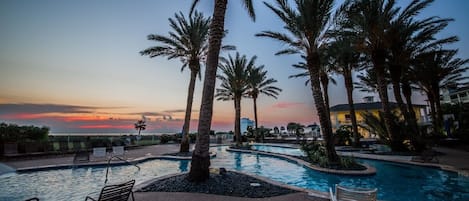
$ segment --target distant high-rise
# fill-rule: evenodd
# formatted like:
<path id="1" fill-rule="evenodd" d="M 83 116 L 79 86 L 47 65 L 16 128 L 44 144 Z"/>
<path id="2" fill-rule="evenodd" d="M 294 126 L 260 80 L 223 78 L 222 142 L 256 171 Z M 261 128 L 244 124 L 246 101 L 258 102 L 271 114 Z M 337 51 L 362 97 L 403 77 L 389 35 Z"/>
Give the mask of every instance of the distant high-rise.
<path id="1" fill-rule="evenodd" d="M 250 125 L 253 129 L 255 124 L 254 121 L 249 119 L 250 118 L 241 118 L 240 123 L 241 124 L 240 127 L 241 134 L 245 134 L 243 133 L 247 132 L 247 129 Z"/>

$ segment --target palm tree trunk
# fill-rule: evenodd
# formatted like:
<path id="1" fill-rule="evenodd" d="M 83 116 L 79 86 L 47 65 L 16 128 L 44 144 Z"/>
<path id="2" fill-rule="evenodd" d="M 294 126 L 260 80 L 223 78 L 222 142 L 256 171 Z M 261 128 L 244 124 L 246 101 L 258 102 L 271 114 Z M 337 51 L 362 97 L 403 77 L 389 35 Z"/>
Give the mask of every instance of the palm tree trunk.
<path id="1" fill-rule="evenodd" d="M 408 81 L 406 80 L 404 80 L 402 84 L 402 91 L 405 98 L 406 99 L 407 109 L 409 113 L 410 118 L 417 124 L 416 120 L 416 116 L 415 112 L 413 108 L 412 95 L 412 90 L 410 85 Z"/>
<path id="2" fill-rule="evenodd" d="M 236 138 L 236 146 L 240 146 L 241 144 L 241 136 L 240 125 L 241 107 L 241 97 L 236 97 L 236 95 L 234 99 L 235 115 L 235 125 L 234 130 Z"/>
<path id="3" fill-rule="evenodd" d="M 411 87 L 409 83 L 405 78 L 402 82 L 402 92 L 404 96 L 406 101 L 409 120 L 409 122 L 408 120 L 409 125 L 414 132 L 414 133 L 411 134 L 411 142 L 413 145 L 414 149 L 418 152 L 422 151 L 425 147 L 425 145 L 423 141 L 424 140 L 419 128 L 412 102 L 412 91 Z"/>
<path id="4" fill-rule="evenodd" d="M 438 127 L 437 119 L 435 103 L 433 95 L 429 92 L 427 92 L 427 96 L 430 106 L 430 114 L 432 119 L 432 123 L 434 132 L 440 132 L 439 125 Z"/>
<path id="5" fill-rule="evenodd" d="M 441 103 L 439 93 L 439 89 L 438 87 L 434 89 L 433 95 L 435 104 L 436 114 L 438 128 L 444 129 L 443 128 L 443 116 L 441 107 Z"/>
<path id="6" fill-rule="evenodd" d="M 323 72 L 321 73 L 321 77 L 320 79 L 323 91 L 325 107 L 326 107 L 326 115 L 327 113 L 329 120 L 330 118 L 330 107 L 329 102 L 328 89 L 329 79 L 327 73 Z"/>
<path id="7" fill-rule="evenodd" d="M 190 181 L 199 182 L 206 181 L 209 177 L 209 168 L 210 164 L 209 149 L 211 123 L 213 111 L 213 103 L 215 87 L 217 67 L 218 67 L 218 61 L 222 38 L 224 33 L 224 22 L 227 3 L 227 0 L 215 0 L 214 10 L 210 27 L 209 49 L 207 57 L 207 61 L 204 82 L 198 128 L 198 132 L 195 149 L 194 149 L 191 162 L 191 167 L 188 178 Z"/>
<path id="8" fill-rule="evenodd" d="M 257 108 L 257 98 L 253 98 L 254 112 L 255 124 L 255 128 L 257 132 L 258 129 L 258 123 Z"/>
<path id="9" fill-rule="evenodd" d="M 319 79 L 320 74 L 319 70 L 320 66 L 319 56 L 318 53 L 310 53 L 313 55 L 308 55 L 307 60 L 308 68 L 310 76 L 311 87 L 314 101 L 315 105 L 319 118 L 322 132 L 326 145 L 326 149 L 328 161 L 331 164 L 339 164 L 339 158 L 335 150 L 335 147 L 333 143 L 332 137 L 332 128 L 331 124 L 330 119 L 327 114 L 327 110 L 324 101 Z"/>
<path id="10" fill-rule="evenodd" d="M 188 134 L 189 136 L 189 132 L 191 117 L 192 105 L 193 101 L 193 97 L 196 79 L 197 73 L 195 70 L 191 70 L 191 75 L 189 84 L 187 100 L 185 116 L 184 124 L 183 129 L 182 138 L 180 146 L 180 152 L 189 152 L 189 145 L 190 147 L 189 139 Z"/>
<path id="11" fill-rule="evenodd" d="M 345 85 L 347 91 L 348 105 L 349 103 L 351 122 L 352 120 L 352 128 L 354 140 L 354 147 L 359 147 L 360 145 L 360 135 L 358 131 L 358 127 L 355 110 L 354 106 L 353 95 L 353 87 L 352 74 L 350 70 L 345 70 L 343 74 Z"/>
<path id="12" fill-rule="evenodd" d="M 372 60 L 374 67 L 376 73 L 377 85 L 378 90 L 382 105 L 384 122 L 385 124 L 386 130 L 391 141 L 391 149 L 394 151 L 401 151 L 406 148 L 404 148 L 403 144 L 398 132 L 396 130 L 393 120 L 392 111 L 390 106 L 388 94 L 387 89 L 387 84 L 385 74 L 385 54 L 386 54 L 384 50 L 377 50 L 372 53 Z"/>

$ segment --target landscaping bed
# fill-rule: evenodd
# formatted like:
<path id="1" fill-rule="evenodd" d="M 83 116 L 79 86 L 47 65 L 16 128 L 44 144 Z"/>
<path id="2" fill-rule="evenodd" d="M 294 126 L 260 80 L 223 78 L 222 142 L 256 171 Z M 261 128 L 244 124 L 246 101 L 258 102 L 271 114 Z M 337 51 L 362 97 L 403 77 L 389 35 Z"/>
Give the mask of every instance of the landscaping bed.
<path id="1" fill-rule="evenodd" d="M 210 178 L 204 182 L 197 183 L 189 182 L 187 178 L 188 174 L 184 174 L 158 180 L 140 190 L 142 192 L 184 192 L 199 193 L 223 195 L 240 197 L 257 198 L 270 197 L 288 194 L 298 192 L 291 189 L 286 188 L 271 184 L 253 177 L 244 174 L 228 171 L 227 172 L 218 174 L 214 173 L 210 173 Z"/>

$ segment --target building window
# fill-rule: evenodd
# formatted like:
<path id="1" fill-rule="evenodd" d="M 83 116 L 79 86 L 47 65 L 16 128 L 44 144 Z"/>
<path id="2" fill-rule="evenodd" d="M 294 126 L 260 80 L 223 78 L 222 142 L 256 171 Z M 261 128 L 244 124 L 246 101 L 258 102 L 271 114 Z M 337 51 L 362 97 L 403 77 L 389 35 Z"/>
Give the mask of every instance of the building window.
<path id="1" fill-rule="evenodd" d="M 350 114 L 345 114 L 345 119 L 346 121 L 350 121 L 351 119 L 351 118 Z"/>

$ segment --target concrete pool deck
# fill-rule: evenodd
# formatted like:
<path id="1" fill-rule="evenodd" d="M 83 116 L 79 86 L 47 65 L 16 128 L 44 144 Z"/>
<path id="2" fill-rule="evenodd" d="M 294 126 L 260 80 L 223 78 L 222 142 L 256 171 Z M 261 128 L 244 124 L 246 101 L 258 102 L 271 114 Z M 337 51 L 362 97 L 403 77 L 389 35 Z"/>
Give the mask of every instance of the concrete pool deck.
<path id="1" fill-rule="evenodd" d="M 438 157 L 439 164 L 411 162 L 411 156 L 395 156 L 357 153 L 341 152 L 344 155 L 353 155 L 357 157 L 408 163 L 422 165 L 437 166 L 447 170 L 456 171 L 462 175 L 469 176 L 469 152 L 460 150 L 443 147 L 436 147 L 433 149 L 444 154 Z M 281 196 L 266 198 L 245 198 L 203 194 L 195 193 L 146 192 L 135 193 L 136 200 L 190 200 L 194 201 L 199 200 L 223 200 L 227 201 L 244 200 L 274 200 L 328 200 L 323 198 L 314 196 L 310 196 L 306 193 L 297 193 Z M 32 169 L 40 167 L 49 167 L 69 165 L 77 165 L 73 163 L 74 155 L 70 154 L 68 155 L 44 157 L 25 159 L 13 159 L 0 161 L 0 164 L 4 164 L 16 170 L 28 169 Z M 158 156 L 168 153 L 173 153 L 179 151 L 179 144 L 168 144 L 164 145 L 157 145 L 141 147 L 133 149 L 126 150 L 124 158 L 131 161 Z M 107 158 L 96 158 L 90 157 L 90 162 L 78 163 L 81 165 L 101 163 L 106 162 Z"/>

